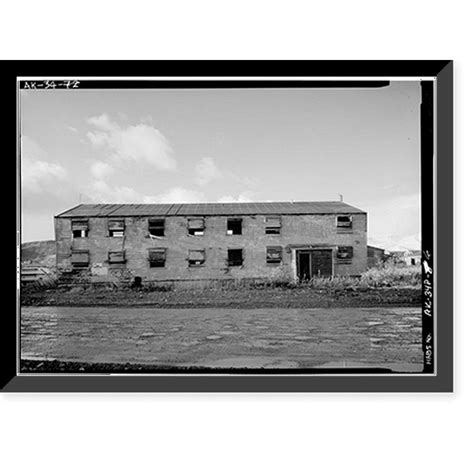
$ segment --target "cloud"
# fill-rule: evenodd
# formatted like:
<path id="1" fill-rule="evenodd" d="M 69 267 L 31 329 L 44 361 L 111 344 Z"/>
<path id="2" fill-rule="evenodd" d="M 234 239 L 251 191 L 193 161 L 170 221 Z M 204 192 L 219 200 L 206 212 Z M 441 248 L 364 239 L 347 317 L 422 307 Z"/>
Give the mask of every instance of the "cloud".
<path id="1" fill-rule="evenodd" d="M 101 180 L 106 177 L 113 173 L 114 171 L 113 167 L 109 164 L 105 162 L 99 161 L 97 161 L 91 165 L 90 170 L 94 178 Z"/>
<path id="2" fill-rule="evenodd" d="M 368 240 L 373 244 L 389 250 L 395 250 L 401 248 L 409 248 L 416 249 L 420 247 L 420 242 L 419 237 L 421 224 L 420 207 L 420 193 L 413 193 L 404 195 L 390 196 L 385 198 L 381 197 L 372 202 L 362 203 L 359 207 L 368 212 Z"/>
<path id="3" fill-rule="evenodd" d="M 78 129 L 72 126 L 65 126 L 65 129 L 75 134 L 78 134 L 79 133 Z"/>
<path id="4" fill-rule="evenodd" d="M 102 114 L 101 116 L 91 117 L 86 122 L 92 125 L 96 128 L 100 130 L 109 131 L 113 131 L 118 125 L 113 123 L 107 114 Z"/>
<path id="5" fill-rule="evenodd" d="M 150 124 L 140 123 L 136 125 L 132 125 L 122 126 L 115 122 L 114 123 L 106 113 L 96 117 L 90 117 L 86 122 L 93 127 L 92 131 L 87 132 L 86 136 L 93 146 L 104 150 L 107 157 L 123 162 L 145 163 L 154 167 L 160 170 L 175 170 L 177 166 L 176 161 L 173 156 L 173 151 L 166 137 L 156 128 Z"/>
<path id="6" fill-rule="evenodd" d="M 398 236 L 400 235 L 388 236 L 381 239 L 373 238 L 369 237 L 368 244 L 383 248 L 390 251 L 418 250 L 421 250 L 421 234 L 412 234 L 414 235 Z"/>
<path id="7" fill-rule="evenodd" d="M 197 164 L 195 168 L 196 175 L 196 179 L 197 183 L 201 186 L 208 184 L 211 180 L 216 179 L 222 176 L 222 174 L 215 163 L 214 159 L 211 157 L 203 157 Z"/>
<path id="8" fill-rule="evenodd" d="M 182 203 L 205 202 L 206 200 L 203 192 L 186 189 L 181 187 L 176 187 L 171 189 L 165 193 L 155 197 L 150 196 L 146 197 L 146 202 L 176 203 Z"/>
<path id="9" fill-rule="evenodd" d="M 204 193 L 179 187 L 172 188 L 164 193 L 157 195 L 147 195 L 139 192 L 132 188 L 125 186 L 112 186 L 102 179 L 97 179 L 91 184 L 87 190 L 87 199 L 93 202 L 102 203 L 143 203 L 147 204 L 160 203 L 184 203 L 201 202 L 205 201 Z"/>
<path id="10" fill-rule="evenodd" d="M 210 157 L 204 157 L 195 165 L 195 181 L 201 186 L 207 185 L 210 181 L 221 178 L 225 178 L 229 182 L 234 182 L 245 188 L 254 188 L 259 184 L 259 180 L 254 177 L 243 176 L 229 171 L 222 171 L 217 165 L 214 158 Z"/>
<path id="11" fill-rule="evenodd" d="M 143 202 L 143 195 L 130 187 L 122 186 L 112 186 L 100 179 L 93 182 L 87 190 L 87 194 L 88 198 L 95 202 L 102 203 L 138 203 Z"/>
<path id="12" fill-rule="evenodd" d="M 236 197 L 229 195 L 222 196 L 219 200 L 217 201 L 221 203 L 230 202 L 251 202 L 255 200 L 253 197 L 253 193 L 252 193 L 248 191 L 244 191 L 237 196 Z"/>
<path id="13" fill-rule="evenodd" d="M 58 182 L 64 181 L 67 176 L 66 170 L 59 164 L 50 162 L 45 159 L 46 154 L 42 148 L 33 140 L 26 136 L 23 136 L 21 142 L 21 168 L 22 188 L 24 192 L 28 192 L 36 194 L 54 191 Z"/>
<path id="14" fill-rule="evenodd" d="M 252 177 L 246 176 L 242 176 L 234 173 L 230 173 L 230 178 L 231 178 L 242 186 L 245 187 L 249 188 L 253 188 L 259 185 L 261 181 L 257 178 L 253 176 Z"/>

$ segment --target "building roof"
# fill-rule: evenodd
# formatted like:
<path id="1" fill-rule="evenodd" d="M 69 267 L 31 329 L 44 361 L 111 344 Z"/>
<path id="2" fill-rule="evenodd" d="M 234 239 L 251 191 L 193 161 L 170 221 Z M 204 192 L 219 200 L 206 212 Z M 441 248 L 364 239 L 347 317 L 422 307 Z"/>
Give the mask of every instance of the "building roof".
<path id="1" fill-rule="evenodd" d="M 316 202 L 260 202 L 238 203 L 204 203 L 182 204 L 82 204 L 56 215 L 61 218 L 80 217 L 117 217 L 140 216 L 207 216 L 230 215 L 272 215 L 325 214 L 365 214 L 366 212 L 340 201 L 320 201 Z"/>
<path id="2" fill-rule="evenodd" d="M 386 250 L 380 247 L 378 247 L 371 245 L 367 245 L 367 249 L 368 248 L 376 250 L 384 251 Z"/>

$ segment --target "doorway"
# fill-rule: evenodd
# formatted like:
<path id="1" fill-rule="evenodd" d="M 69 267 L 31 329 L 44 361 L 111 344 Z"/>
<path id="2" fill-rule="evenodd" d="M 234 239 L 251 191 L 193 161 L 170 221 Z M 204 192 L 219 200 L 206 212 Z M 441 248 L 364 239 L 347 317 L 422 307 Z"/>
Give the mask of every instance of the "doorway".
<path id="1" fill-rule="evenodd" d="M 297 251 L 297 275 L 300 280 L 308 280 L 312 278 L 327 277 L 332 276 L 332 249 L 319 249 L 317 250 L 305 250 Z"/>

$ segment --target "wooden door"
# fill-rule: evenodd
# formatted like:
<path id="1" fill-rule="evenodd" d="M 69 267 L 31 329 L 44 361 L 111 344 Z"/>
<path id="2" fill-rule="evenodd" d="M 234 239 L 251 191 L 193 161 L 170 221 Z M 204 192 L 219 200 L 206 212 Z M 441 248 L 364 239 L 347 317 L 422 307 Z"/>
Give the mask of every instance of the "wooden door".
<path id="1" fill-rule="evenodd" d="M 327 277 L 332 276 L 332 250 L 328 249 L 323 249 L 319 250 L 311 250 L 311 277 L 314 278 L 323 277 Z"/>

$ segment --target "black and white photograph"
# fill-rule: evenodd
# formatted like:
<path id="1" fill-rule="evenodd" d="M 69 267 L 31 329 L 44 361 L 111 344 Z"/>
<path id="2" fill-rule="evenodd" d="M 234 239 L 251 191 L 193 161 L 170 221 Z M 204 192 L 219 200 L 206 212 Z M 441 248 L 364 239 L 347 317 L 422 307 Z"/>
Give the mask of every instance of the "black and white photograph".
<path id="1" fill-rule="evenodd" d="M 213 474 L 272 473 L 429 474 L 464 473 L 471 464 L 469 428 L 474 424 L 471 335 L 474 331 L 472 312 L 473 161 L 472 116 L 474 63 L 472 59 L 472 16 L 466 2 L 396 2 L 240 1 L 237 5 L 216 0 L 165 2 L 36 2 L 27 0 L 2 4 L 0 94 L 2 98 L 3 214 L 3 246 L 0 387 L 0 450 L 4 473 L 53 474 L 126 473 Z"/>
<path id="2" fill-rule="evenodd" d="M 438 318 L 438 307 L 449 302 L 449 272 L 436 270 L 448 262 L 449 253 L 436 254 L 436 243 L 444 236 L 435 229 L 440 214 L 435 173 L 451 165 L 437 130 L 449 122 L 450 62 L 336 64 L 306 63 L 306 74 L 298 76 L 289 63 L 240 63 L 241 75 L 217 75 L 224 63 L 202 64 L 201 72 L 189 63 L 144 62 L 135 77 L 116 73 L 127 66 L 118 61 L 109 75 L 58 75 L 55 69 L 48 75 L 17 75 L 17 312 L 16 383 L 60 384 L 66 390 L 106 387 L 108 374 L 132 390 L 153 389 L 249 390 L 327 390 L 342 379 L 362 391 L 389 386 L 397 390 L 434 389 L 438 380 L 448 383 L 451 363 L 447 342 L 452 320 L 445 307 Z"/>
<path id="3" fill-rule="evenodd" d="M 286 87 L 284 82 L 272 84 L 185 81 L 175 82 L 86 79 L 25 78 L 19 82 L 19 135 L 21 182 L 20 373 L 299 373 L 421 374 L 434 372 L 434 362 L 425 358 L 422 337 L 422 267 L 431 278 L 430 247 L 422 255 L 421 186 L 423 104 L 432 108 L 433 80 L 327 81 Z"/>

